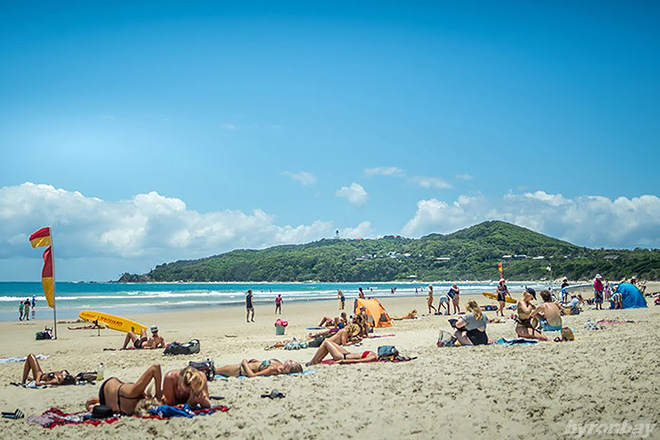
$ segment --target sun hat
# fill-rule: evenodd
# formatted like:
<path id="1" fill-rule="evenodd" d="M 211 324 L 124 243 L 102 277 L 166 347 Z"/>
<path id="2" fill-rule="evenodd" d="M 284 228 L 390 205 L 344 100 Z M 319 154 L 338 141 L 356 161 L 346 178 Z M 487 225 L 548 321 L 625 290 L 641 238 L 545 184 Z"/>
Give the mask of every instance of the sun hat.
<path id="1" fill-rule="evenodd" d="M 599 274 L 597 274 L 595 278 L 600 279 L 603 277 Z"/>
<path id="2" fill-rule="evenodd" d="M 151 332 L 158 332 L 158 327 L 156 325 L 152 325 L 150 328 Z"/>

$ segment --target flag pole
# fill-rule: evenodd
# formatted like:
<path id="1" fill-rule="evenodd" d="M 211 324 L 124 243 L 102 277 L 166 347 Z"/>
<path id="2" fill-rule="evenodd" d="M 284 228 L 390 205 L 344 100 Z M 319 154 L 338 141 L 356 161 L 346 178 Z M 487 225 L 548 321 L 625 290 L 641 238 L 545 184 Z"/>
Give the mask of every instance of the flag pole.
<path id="1" fill-rule="evenodd" d="M 51 248 L 51 258 L 52 262 L 53 280 L 53 311 L 54 339 L 57 339 L 57 332 L 56 309 L 56 292 L 55 269 L 54 258 L 53 247 L 54 241 L 52 227 L 50 228 Z"/>

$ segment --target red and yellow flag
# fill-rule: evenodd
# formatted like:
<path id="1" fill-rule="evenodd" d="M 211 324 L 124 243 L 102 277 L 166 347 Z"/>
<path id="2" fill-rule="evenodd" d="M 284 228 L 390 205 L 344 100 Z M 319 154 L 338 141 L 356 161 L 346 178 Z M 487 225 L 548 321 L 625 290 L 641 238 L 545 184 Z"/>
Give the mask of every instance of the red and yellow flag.
<path id="1" fill-rule="evenodd" d="M 51 238 L 50 229 L 48 226 L 37 231 L 30 235 L 29 239 L 33 248 L 47 246 L 51 246 L 52 243 Z"/>
<path id="2" fill-rule="evenodd" d="M 499 262 L 498 265 L 498 269 L 500 273 L 500 277 L 503 278 L 503 269 L 502 262 Z"/>
<path id="3" fill-rule="evenodd" d="M 53 268 L 52 247 L 49 246 L 44 252 L 43 256 L 44 264 L 42 271 L 42 284 L 45 296 L 48 303 L 49 307 L 54 308 L 54 293 L 55 287 L 54 283 Z"/>

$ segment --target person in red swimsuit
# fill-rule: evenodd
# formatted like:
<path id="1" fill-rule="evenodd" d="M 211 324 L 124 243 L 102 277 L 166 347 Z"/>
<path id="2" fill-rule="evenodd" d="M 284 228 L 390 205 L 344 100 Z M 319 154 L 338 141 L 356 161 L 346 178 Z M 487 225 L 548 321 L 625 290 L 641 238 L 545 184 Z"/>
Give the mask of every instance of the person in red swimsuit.
<path id="1" fill-rule="evenodd" d="M 346 364 L 377 361 L 378 357 L 377 354 L 371 351 L 365 351 L 361 353 L 352 353 L 336 343 L 326 339 L 319 347 L 311 360 L 307 365 L 312 365 L 320 363 L 329 353 L 334 360 L 341 364 Z"/>

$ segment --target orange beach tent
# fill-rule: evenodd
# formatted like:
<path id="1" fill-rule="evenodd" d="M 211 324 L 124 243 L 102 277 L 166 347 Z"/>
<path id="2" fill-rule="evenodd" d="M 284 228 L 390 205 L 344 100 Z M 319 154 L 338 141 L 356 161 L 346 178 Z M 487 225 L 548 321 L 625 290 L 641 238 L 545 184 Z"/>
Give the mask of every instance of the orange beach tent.
<path id="1" fill-rule="evenodd" d="M 378 299 L 357 299 L 356 308 L 358 312 L 363 305 L 367 311 L 368 322 L 371 327 L 388 327 L 392 326 L 391 319 Z"/>

